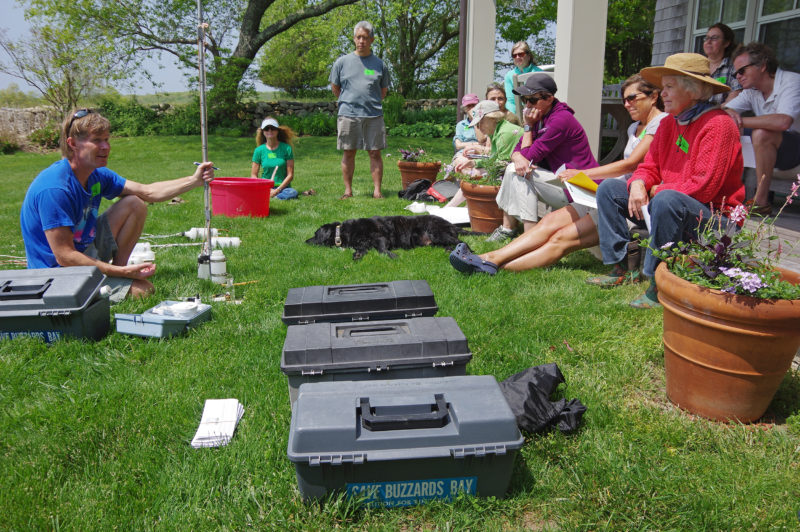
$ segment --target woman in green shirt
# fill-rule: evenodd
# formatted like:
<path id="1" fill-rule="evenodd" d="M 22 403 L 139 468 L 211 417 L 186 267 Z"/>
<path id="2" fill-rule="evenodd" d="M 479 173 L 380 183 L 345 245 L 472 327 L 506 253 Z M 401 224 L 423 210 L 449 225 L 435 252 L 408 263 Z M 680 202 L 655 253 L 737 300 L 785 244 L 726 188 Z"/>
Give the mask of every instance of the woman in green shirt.
<path id="1" fill-rule="evenodd" d="M 296 135 L 288 126 L 280 126 L 274 117 L 266 117 L 256 135 L 256 148 L 252 156 L 251 178 L 258 178 L 261 169 L 261 179 L 272 179 L 274 183 L 270 198 L 285 199 L 297 198 L 298 192 L 289 186 L 294 176 L 293 142 Z"/>

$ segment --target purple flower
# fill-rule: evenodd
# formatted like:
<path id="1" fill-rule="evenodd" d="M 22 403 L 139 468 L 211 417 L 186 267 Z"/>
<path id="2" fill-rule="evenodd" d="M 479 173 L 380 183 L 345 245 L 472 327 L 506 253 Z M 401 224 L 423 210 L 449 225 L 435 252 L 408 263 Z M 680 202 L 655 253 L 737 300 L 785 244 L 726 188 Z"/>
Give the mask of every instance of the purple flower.
<path id="1" fill-rule="evenodd" d="M 740 277 L 740 286 L 745 290 L 751 293 L 755 292 L 764 285 L 760 277 L 756 273 L 751 273 L 743 272 Z"/>

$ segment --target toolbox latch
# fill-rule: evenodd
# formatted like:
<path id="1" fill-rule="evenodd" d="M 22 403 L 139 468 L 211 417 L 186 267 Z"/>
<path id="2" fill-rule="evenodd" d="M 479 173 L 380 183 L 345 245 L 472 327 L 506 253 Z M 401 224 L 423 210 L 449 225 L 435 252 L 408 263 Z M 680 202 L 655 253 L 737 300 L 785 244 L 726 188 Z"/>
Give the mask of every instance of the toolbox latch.
<path id="1" fill-rule="evenodd" d="M 360 321 L 369 321 L 369 316 L 359 315 L 352 315 L 351 317 L 351 321 L 355 322 Z"/>
<path id="2" fill-rule="evenodd" d="M 320 369 L 312 369 L 308 370 L 301 370 L 301 375 L 304 376 L 313 376 L 322 375 L 324 370 Z"/>
<path id="3" fill-rule="evenodd" d="M 506 446 L 502 444 L 497 445 L 479 446 L 456 448 L 451 449 L 451 455 L 455 458 L 463 458 L 473 456 L 480 458 L 490 454 L 499 455 L 506 455 Z"/>
<path id="4" fill-rule="evenodd" d="M 442 361 L 438 362 L 434 361 L 432 364 L 432 368 L 441 367 L 453 366 L 454 362 L 452 360 L 450 361 Z"/>
<path id="5" fill-rule="evenodd" d="M 384 364 L 382 365 L 376 365 L 373 367 L 368 367 L 367 370 L 368 373 L 375 372 L 385 372 L 389 370 L 389 368 L 388 364 Z"/>
<path id="6" fill-rule="evenodd" d="M 422 317 L 423 315 L 424 314 L 420 311 L 421 312 L 409 312 L 405 313 L 405 318 L 409 318 Z"/>
<path id="7" fill-rule="evenodd" d="M 318 466 L 326 464 L 337 466 L 344 463 L 363 464 L 365 461 L 365 453 L 343 453 L 345 454 L 323 455 L 310 456 L 308 459 L 310 466 Z"/>
<path id="8" fill-rule="evenodd" d="M 61 309 L 57 310 L 44 310 L 39 312 L 38 315 L 42 317 L 48 317 L 69 316 L 73 313 L 71 310 L 66 310 Z"/>

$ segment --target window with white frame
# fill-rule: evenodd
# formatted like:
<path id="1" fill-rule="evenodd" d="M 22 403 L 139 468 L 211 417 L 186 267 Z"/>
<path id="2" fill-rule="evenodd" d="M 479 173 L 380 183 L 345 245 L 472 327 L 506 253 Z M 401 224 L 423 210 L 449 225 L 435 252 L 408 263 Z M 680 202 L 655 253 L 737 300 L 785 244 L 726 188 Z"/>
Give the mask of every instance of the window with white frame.
<path id="1" fill-rule="evenodd" d="M 800 72 L 800 6 L 800 0 L 693 0 L 693 17 L 689 39 L 690 49 L 701 54 L 703 49 L 703 39 L 709 27 L 719 21 L 727 25 L 734 31 L 737 43 L 746 43 L 756 40 L 770 46 L 775 52 L 782 68 Z"/>

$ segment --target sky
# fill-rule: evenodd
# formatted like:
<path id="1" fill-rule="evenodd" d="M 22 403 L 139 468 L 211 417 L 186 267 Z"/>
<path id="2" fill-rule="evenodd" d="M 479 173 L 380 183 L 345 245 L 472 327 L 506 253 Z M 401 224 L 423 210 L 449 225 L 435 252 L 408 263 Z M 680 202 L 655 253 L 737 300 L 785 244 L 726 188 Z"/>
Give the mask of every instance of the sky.
<path id="1" fill-rule="evenodd" d="M 164 85 L 157 90 L 161 92 L 177 92 L 190 90 L 184 76 L 184 70 L 180 69 L 175 61 L 167 54 L 162 54 L 159 60 L 145 62 L 145 67 L 152 73 L 155 80 Z M 29 37 L 29 25 L 24 16 L 24 10 L 18 6 L 16 0 L 0 0 L 0 28 L 4 29 L 12 40 Z M 0 72 L 0 89 L 4 89 L 15 82 L 23 92 L 36 91 L 33 87 L 29 86 L 22 80 Z M 138 94 L 151 94 L 157 91 L 146 79 L 134 80 L 137 86 L 132 92 Z M 0 61 L 7 63 L 8 59 L 4 52 L 0 51 Z M 256 90 L 267 90 L 266 86 L 258 84 Z M 125 93 L 131 92 L 126 89 Z"/>

